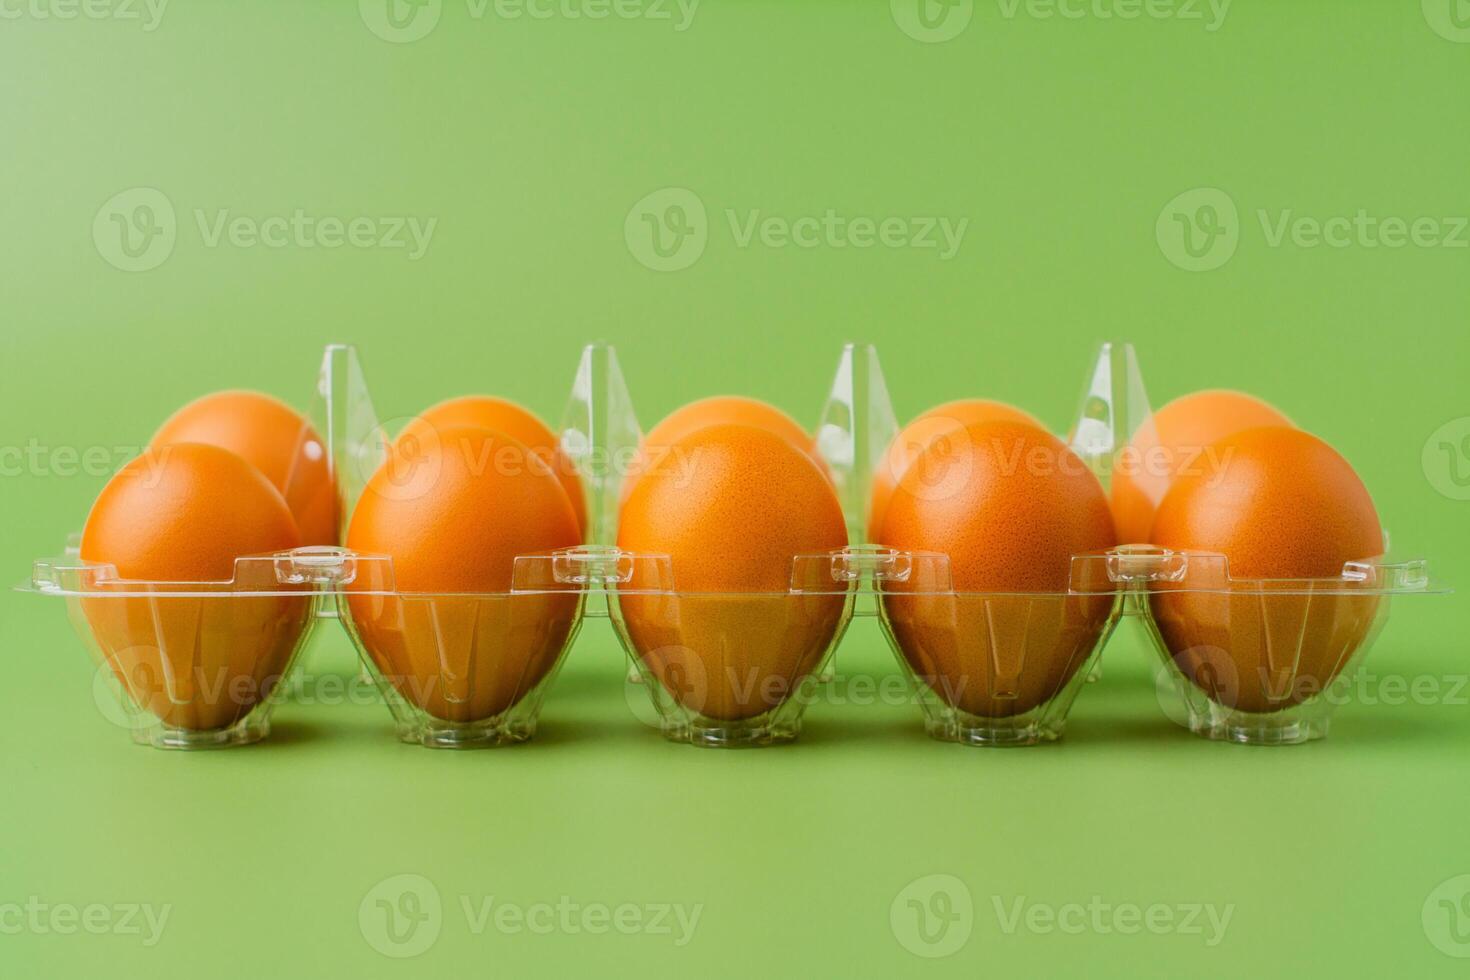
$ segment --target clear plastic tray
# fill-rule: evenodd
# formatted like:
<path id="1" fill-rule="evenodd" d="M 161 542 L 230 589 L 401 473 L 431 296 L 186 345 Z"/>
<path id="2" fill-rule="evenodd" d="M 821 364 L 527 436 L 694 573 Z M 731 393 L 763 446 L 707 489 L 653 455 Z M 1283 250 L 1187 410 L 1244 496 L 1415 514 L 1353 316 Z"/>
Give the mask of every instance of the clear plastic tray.
<path id="1" fill-rule="evenodd" d="M 163 747 L 204 747 L 245 743 L 265 736 L 280 689 L 318 618 L 339 618 L 390 710 L 400 739 L 436 748 L 496 745 L 529 739 L 548 689 L 587 617 L 608 617 L 669 738 L 705 746 L 759 745 L 791 740 L 853 616 L 876 615 L 921 708 L 924 727 L 937 738 L 969 744 L 1022 745 L 1060 738 L 1069 712 L 1122 616 L 1138 616 L 1160 654 L 1179 702 L 1178 719 L 1200 735 L 1243 742 L 1286 743 L 1324 735 L 1333 704 L 1323 689 L 1346 682 L 1382 627 L 1393 595 L 1434 592 L 1422 563 L 1355 562 L 1332 580 L 1288 581 L 1234 580 L 1221 556 L 1130 546 L 1072 557 L 1066 590 L 1036 593 L 956 592 L 948 556 L 876 547 L 865 542 L 871 481 L 898 429 L 876 352 L 864 344 L 844 347 L 815 431 L 817 448 L 830 471 L 850 534 L 847 549 L 795 556 L 786 592 L 705 593 L 683 590 L 669 556 L 624 552 L 614 546 L 621 485 L 643 433 L 612 347 L 595 343 L 582 352 L 560 428 L 562 449 L 578 468 L 590 505 L 583 546 L 517 558 L 508 592 L 431 595 L 397 590 L 391 558 L 323 547 L 241 558 L 231 581 L 218 583 L 123 582 L 109 569 L 67 557 L 36 564 L 29 590 L 65 597 L 75 628 L 111 680 L 139 741 Z M 326 440 L 345 521 L 395 435 L 379 422 L 354 348 L 328 347 L 308 417 Z M 1151 418 L 1136 359 L 1128 345 L 1105 344 L 1093 363 L 1067 444 L 1108 484 L 1122 449 Z"/>
<path id="2" fill-rule="evenodd" d="M 112 566 L 84 563 L 75 554 L 35 564 L 30 588 L 41 594 L 65 598 L 70 619 L 123 712 L 123 719 L 136 741 L 164 748 L 202 748 L 244 744 L 264 738 L 283 685 L 312 631 L 327 588 L 334 588 L 343 562 L 339 549 L 307 548 L 275 555 L 242 557 L 235 562 L 233 579 L 226 582 L 139 582 L 120 578 Z"/>
<path id="3" fill-rule="evenodd" d="M 1140 550 L 1130 557 L 1129 580 L 1138 587 L 1138 602 L 1148 635 L 1161 659 L 1166 688 L 1172 688 L 1178 710 L 1170 713 L 1196 733 L 1208 738 L 1252 744 L 1292 744 L 1326 736 L 1333 710 L 1343 702 L 1336 694 L 1349 689 L 1361 661 L 1386 621 L 1392 596 L 1442 592 L 1430 582 L 1424 561 L 1368 561 L 1347 563 L 1337 577 L 1318 579 L 1234 578 L 1223 554 Z"/>

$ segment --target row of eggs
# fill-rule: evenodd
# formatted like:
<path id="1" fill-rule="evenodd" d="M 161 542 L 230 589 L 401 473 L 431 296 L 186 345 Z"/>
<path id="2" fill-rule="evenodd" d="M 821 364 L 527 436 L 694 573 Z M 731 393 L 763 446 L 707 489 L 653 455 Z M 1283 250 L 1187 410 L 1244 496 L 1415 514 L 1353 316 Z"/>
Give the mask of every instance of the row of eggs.
<path id="1" fill-rule="evenodd" d="M 869 538 L 890 548 L 949 555 L 950 589 L 961 594 L 1066 593 L 1071 558 L 1128 541 L 1225 554 L 1236 578 L 1324 578 L 1382 551 L 1382 534 L 1370 496 L 1346 460 L 1270 406 L 1240 392 L 1208 391 L 1182 397 L 1156 413 L 1146 434 L 1154 466 L 1116 471 L 1110 496 L 1070 449 L 1021 409 L 981 399 L 953 402 L 926 412 L 902 431 L 875 472 L 868 516 Z M 816 668 L 842 624 L 841 597 L 807 596 L 798 612 L 769 598 L 788 590 L 793 556 L 841 549 L 849 538 L 836 490 L 810 435 L 778 409 L 753 399 L 721 396 L 680 408 L 648 432 L 619 499 L 618 546 L 631 553 L 668 555 L 683 602 L 676 614 L 637 577 L 619 601 L 622 627 L 652 677 L 704 718 L 741 719 L 772 710 L 763 688 L 713 684 L 691 694 L 677 682 L 735 658 L 764 672 L 794 679 Z M 162 426 L 147 452 L 114 476 L 91 509 L 80 544 L 83 560 L 113 565 L 126 581 L 205 582 L 229 580 L 237 557 L 336 542 L 340 503 L 328 463 L 300 414 L 263 394 L 228 391 L 191 402 Z M 347 522 L 346 547 L 391 557 L 394 590 L 460 596 L 507 592 L 515 557 L 574 546 L 584 539 L 590 501 L 551 429 L 526 410 L 503 399 L 470 395 L 429 408 L 400 432 Z M 350 626 L 377 667 L 418 710 L 451 723 L 471 723 L 505 713 L 554 667 L 574 626 L 570 595 L 540 596 L 463 617 L 387 594 L 348 595 Z M 992 605 L 937 598 L 935 583 L 915 580 L 884 599 L 893 638 L 909 667 L 963 713 L 982 718 L 1025 714 L 1062 690 L 1108 619 L 1110 605 L 1099 599 L 1073 601 L 1041 630 L 1024 618 L 998 630 Z M 1179 594 L 1155 599 L 1156 622 L 1186 675 L 1203 683 L 1226 668 L 1244 677 L 1260 666 L 1260 644 L 1221 633 L 1215 597 Z M 305 624 L 304 606 L 292 597 L 274 597 L 222 613 L 213 658 L 222 668 L 260 674 L 284 667 Z M 166 655 L 168 633 L 186 628 L 116 602 L 86 606 L 93 633 L 125 685 L 139 662 Z M 233 725 L 251 704 L 211 705 L 173 690 L 140 696 L 152 713 L 184 728 L 211 729 Z M 1321 683 L 1368 628 L 1360 616 L 1303 645 L 1304 669 Z M 424 680 L 443 679 L 446 646 L 484 650 L 488 659 L 449 690 Z M 1232 709 L 1262 712 L 1282 703 L 1262 682 L 1231 691 Z M 995 666 L 1006 658 L 1028 665 L 1019 686 Z"/>

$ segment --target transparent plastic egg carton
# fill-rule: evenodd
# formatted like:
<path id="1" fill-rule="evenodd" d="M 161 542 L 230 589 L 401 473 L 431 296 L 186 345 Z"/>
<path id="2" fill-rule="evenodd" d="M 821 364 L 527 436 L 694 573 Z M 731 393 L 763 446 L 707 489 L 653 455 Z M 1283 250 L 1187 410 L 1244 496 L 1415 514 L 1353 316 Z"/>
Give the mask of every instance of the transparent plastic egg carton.
<path id="1" fill-rule="evenodd" d="M 1170 716 L 1204 738 L 1248 744 L 1294 744 L 1327 736 L 1333 711 L 1343 703 L 1365 656 L 1385 624 L 1393 597 L 1444 592 L 1430 581 L 1424 561 L 1392 562 L 1380 559 L 1347 563 L 1339 576 L 1313 579 L 1236 578 L 1223 554 L 1137 550 L 1129 578 L 1137 585 L 1140 616 L 1161 662 L 1160 693 L 1168 702 Z"/>
<path id="2" fill-rule="evenodd" d="M 252 743 L 266 736 L 283 687 L 312 631 L 323 602 L 323 587 L 333 587 L 344 562 L 338 548 L 306 548 L 269 555 L 242 557 L 235 562 L 233 579 L 223 582 L 144 582 L 121 579 L 113 566 L 81 562 L 72 549 L 65 557 L 36 563 L 29 588 L 42 595 L 63 598 L 74 629 L 92 657 L 100 685 L 109 691 L 120 714 L 119 720 L 137 742 L 161 748 L 211 748 Z"/>
<path id="3" fill-rule="evenodd" d="M 387 705 L 389 727 L 402 741 L 441 749 L 514 744 L 532 737 L 545 699 L 585 620 L 606 618 L 625 651 L 630 670 L 666 738 L 712 748 L 791 742 L 854 617 L 875 615 L 921 711 L 914 721 L 939 740 L 982 746 L 1027 745 L 1057 740 L 1119 622 L 1134 618 L 1158 650 L 1178 706 L 1169 714 L 1200 735 L 1240 742 L 1287 744 L 1325 734 L 1335 686 L 1347 682 L 1382 627 L 1393 595 L 1434 592 L 1422 563 L 1354 562 L 1338 578 L 1307 583 L 1232 579 L 1221 557 L 1130 546 L 1072 557 L 1061 590 L 1029 594 L 956 591 L 949 556 L 874 546 L 866 538 L 873 477 L 899 430 L 875 349 L 852 343 L 843 348 L 812 435 L 842 508 L 849 539 L 845 548 L 793 557 L 786 591 L 709 593 L 686 590 L 670 556 L 625 552 L 615 546 L 622 485 L 644 435 L 612 346 L 596 343 L 582 350 L 560 426 L 560 448 L 577 468 L 589 506 L 582 546 L 516 557 L 508 591 L 432 595 L 399 590 L 390 557 L 320 547 L 239 559 L 229 583 L 122 582 L 111 569 L 81 562 L 75 553 L 36 565 L 28 591 L 64 598 L 74 626 L 112 687 L 138 741 L 167 748 L 239 745 L 260 738 L 317 619 L 338 619 Z M 323 444 L 303 447 L 330 459 L 344 525 L 396 434 L 379 420 L 355 348 L 328 346 L 306 416 Z M 1104 343 L 1086 376 L 1082 399 L 1064 441 L 1108 486 L 1119 456 L 1152 414 L 1130 346 Z"/>

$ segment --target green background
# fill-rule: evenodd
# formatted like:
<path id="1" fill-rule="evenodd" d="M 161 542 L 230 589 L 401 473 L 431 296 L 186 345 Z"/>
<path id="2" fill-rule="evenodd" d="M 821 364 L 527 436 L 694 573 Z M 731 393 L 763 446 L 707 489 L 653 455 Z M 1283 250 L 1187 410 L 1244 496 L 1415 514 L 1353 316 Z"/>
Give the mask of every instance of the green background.
<path id="1" fill-rule="evenodd" d="M 1066 427 L 1097 341 L 1132 339 L 1156 404 L 1200 386 L 1241 386 L 1269 399 L 1355 462 L 1403 554 L 1429 556 L 1440 579 L 1470 583 L 1470 505 L 1441 491 L 1452 474 L 1420 461 L 1432 432 L 1470 414 L 1470 249 L 1270 246 L 1256 214 L 1419 216 L 1468 214 L 1470 45 L 1437 34 L 1418 2 L 1236 2 L 1214 32 L 1200 20 L 1048 16 L 981 1 L 965 29 L 941 44 L 910 38 L 886 3 L 704 1 L 686 31 L 667 20 L 473 17 L 463 2 L 445 2 L 437 27 L 412 44 L 375 37 L 352 3 L 171 4 L 154 31 L 128 20 L 0 18 L 3 334 L 0 445 L 135 446 L 182 401 L 220 387 L 253 386 L 304 404 L 324 342 L 358 343 L 382 414 L 402 416 L 453 393 L 495 391 L 558 417 L 581 344 L 601 336 L 616 342 L 645 426 L 689 398 L 732 390 L 769 399 L 814 423 L 842 340 L 877 343 L 901 418 L 955 396 L 997 396 Z M 178 754 L 137 748 L 93 704 L 90 666 L 56 602 L 10 592 L 0 598 L 0 643 L 10 670 L 0 700 L 0 902 L 171 904 L 158 945 L 125 935 L 0 934 L 0 973 L 9 976 L 400 976 L 472 968 L 480 975 L 973 975 L 980 970 L 1103 974 L 1464 975 L 1421 926 L 1421 906 L 1440 882 L 1469 873 L 1465 595 L 1400 601 L 1367 666 L 1378 675 L 1430 679 L 1444 695 L 1424 704 L 1349 703 L 1326 741 L 1277 751 L 1205 743 L 1174 727 L 1159 710 L 1140 633 L 1125 623 L 1059 744 L 1022 751 L 969 750 L 926 740 L 912 706 L 816 703 L 795 746 L 725 754 L 663 743 L 620 695 L 621 655 L 605 620 L 590 621 L 549 698 L 537 741 L 505 752 L 437 753 L 398 744 L 379 705 L 286 704 L 268 743 L 226 753 Z M 439 220 L 429 250 L 205 247 L 192 213 L 416 216 Z M 969 218 L 961 250 L 739 247 L 724 214 L 821 215 L 828 207 L 847 215 Z M 521 903 L 703 903 L 694 940 L 677 949 L 668 935 L 470 933 L 460 895 Z M 992 907 L 1001 903 L 1233 903 L 1225 941 L 1206 949 L 1202 936 L 1004 933 Z M 5 565 L 14 581 L 79 527 L 102 478 L 62 475 L 60 464 L 0 479 Z M 383 957 L 359 930 L 358 905 L 378 881 L 405 872 L 431 880 L 446 905 L 439 940 L 416 960 Z M 708 247 L 691 267 L 661 274 L 642 266 L 623 239 L 629 208 L 660 187 L 690 188 L 709 211 Z M 157 269 L 124 273 L 105 261 L 90 232 L 99 207 L 140 185 L 164 192 L 179 213 L 177 246 Z M 1164 204 L 1198 186 L 1223 189 L 1239 208 L 1239 248 L 1212 272 L 1176 268 L 1154 234 Z M 954 874 L 974 897 L 974 932 L 952 957 L 917 958 L 890 927 L 890 905 L 909 882 Z M 843 674 L 891 674 L 891 660 L 871 620 L 856 624 L 838 660 Z M 311 663 L 347 673 L 352 655 L 340 631 L 326 623 Z"/>

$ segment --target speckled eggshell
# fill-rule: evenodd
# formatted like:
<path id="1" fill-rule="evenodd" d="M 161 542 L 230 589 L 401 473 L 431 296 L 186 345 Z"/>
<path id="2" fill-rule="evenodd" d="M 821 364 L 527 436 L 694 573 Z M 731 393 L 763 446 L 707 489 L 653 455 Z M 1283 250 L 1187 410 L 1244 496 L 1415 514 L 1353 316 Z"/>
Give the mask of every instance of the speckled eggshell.
<path id="1" fill-rule="evenodd" d="M 984 399 L 962 399 L 941 404 L 919 415 L 895 437 L 874 471 L 867 526 L 870 539 L 877 541 L 884 512 L 904 473 L 924 449 L 937 440 L 944 439 L 948 433 L 972 424 L 991 421 L 1010 421 L 1032 425 L 1039 429 L 1045 429 L 1041 422 L 1023 410 L 1002 402 Z"/>
<path id="2" fill-rule="evenodd" d="M 557 664 L 576 625 L 579 597 L 572 593 L 511 594 L 515 558 L 575 546 L 582 538 L 576 515 L 560 481 L 534 451 L 506 434 L 473 427 L 445 427 L 431 445 L 390 449 L 388 461 L 369 479 L 348 527 L 347 546 L 365 555 L 388 556 L 392 564 L 363 559 L 347 600 L 352 627 L 377 668 L 407 700 L 438 719 L 474 723 L 503 713 L 540 684 Z"/>
<path id="3" fill-rule="evenodd" d="M 101 653 L 132 700 L 170 726 L 199 731 L 226 728 L 241 719 L 267 695 L 286 668 L 310 619 L 309 597 L 231 595 L 235 589 L 283 591 L 266 564 L 252 565 L 254 578 L 237 578 L 236 558 L 288 550 L 301 544 L 298 529 L 283 497 L 266 476 L 235 453 L 212 445 L 172 442 L 149 450 L 117 472 L 95 501 L 84 528 L 79 552 L 84 561 L 113 565 L 120 579 L 158 584 L 148 586 L 160 596 L 104 598 L 105 592 L 137 590 L 138 586 L 104 581 L 80 604 Z M 221 592 L 220 598 L 165 595 L 180 590 Z"/>
<path id="4" fill-rule="evenodd" d="M 1166 647 L 1184 675 L 1225 707 L 1265 715 L 1298 704 L 1331 683 L 1371 630 L 1380 600 L 1374 595 L 1302 594 L 1311 587 L 1279 580 L 1334 580 L 1337 591 L 1354 585 L 1340 579 L 1348 562 L 1375 559 L 1383 550 L 1383 534 L 1372 498 L 1348 462 L 1321 439 L 1295 428 L 1275 426 L 1244 430 L 1212 446 L 1223 467 L 1176 480 L 1161 503 L 1153 526 L 1152 543 L 1172 550 L 1223 555 L 1227 565 L 1191 558 L 1185 588 L 1215 591 L 1156 591 L 1151 598 L 1151 613 Z"/>
<path id="5" fill-rule="evenodd" d="M 1059 693 L 1098 643 L 1114 603 L 1112 595 L 1068 595 L 1072 556 L 1108 549 L 1116 543 L 1107 499 L 1094 473 L 1057 438 L 1026 422 L 989 421 L 951 431 L 943 441 L 931 443 L 908 468 L 885 513 L 879 539 L 884 544 L 906 551 L 933 552 L 949 556 L 949 584 L 929 565 L 908 582 L 891 583 L 882 603 L 886 627 L 916 675 L 949 704 L 979 718 L 999 718 L 1025 714 Z M 954 594 L 913 595 L 952 586 Z"/>
<path id="6" fill-rule="evenodd" d="M 262 472 L 283 495 L 297 523 L 302 545 L 332 545 L 338 542 L 339 499 L 324 441 L 301 414 L 272 396 L 250 391 L 225 391 L 208 395 L 189 403 L 167 420 L 150 441 L 153 447 L 182 442 L 205 443 L 233 451 Z"/>
<path id="7" fill-rule="evenodd" d="M 1120 543 L 1147 543 L 1158 506 L 1174 480 L 1187 473 L 1205 470 L 1212 464 L 1204 452 L 1215 443 L 1235 433 L 1260 426 L 1292 426 L 1290 420 L 1273 406 L 1251 395 L 1231 390 L 1205 390 L 1182 396 L 1161 407 L 1135 435 L 1118 458 L 1111 485 L 1111 503 Z"/>
<path id="8" fill-rule="evenodd" d="M 733 424 L 700 428 L 672 444 L 692 465 L 686 475 L 675 469 L 654 471 L 641 479 L 621 509 L 618 545 L 642 556 L 667 556 L 667 563 L 643 562 L 619 602 L 621 625 L 632 646 L 669 693 L 695 714 L 726 720 L 752 718 L 779 706 L 828 653 L 844 616 L 846 599 L 844 595 L 791 593 L 794 556 L 839 550 L 847 544 L 844 520 L 833 487 L 812 459 L 786 439 L 756 426 Z M 633 594 L 636 589 L 669 589 L 661 594 Z"/>
<path id="9" fill-rule="evenodd" d="M 582 482 L 571 459 L 563 452 L 556 433 L 531 411 L 508 399 L 481 395 L 467 395 L 443 401 L 427 409 L 405 427 L 398 437 L 400 443 L 409 438 L 419 438 L 422 444 L 436 438 L 439 431 L 457 427 L 469 426 L 503 433 L 527 446 L 545 461 L 562 485 L 577 517 L 580 528 L 585 529 L 587 518 L 587 504 Z"/>

